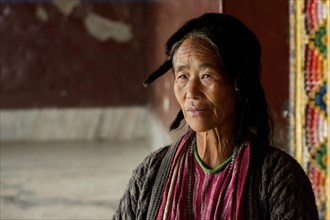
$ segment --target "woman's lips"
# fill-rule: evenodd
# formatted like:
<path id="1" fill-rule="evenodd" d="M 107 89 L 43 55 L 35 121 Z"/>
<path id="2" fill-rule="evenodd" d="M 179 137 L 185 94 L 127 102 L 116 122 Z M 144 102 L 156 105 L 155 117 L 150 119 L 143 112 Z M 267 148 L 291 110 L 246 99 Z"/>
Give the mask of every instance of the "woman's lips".
<path id="1" fill-rule="evenodd" d="M 206 112 L 207 111 L 209 110 L 207 108 L 195 107 L 191 107 L 187 109 L 187 112 L 192 116 L 198 116 Z"/>

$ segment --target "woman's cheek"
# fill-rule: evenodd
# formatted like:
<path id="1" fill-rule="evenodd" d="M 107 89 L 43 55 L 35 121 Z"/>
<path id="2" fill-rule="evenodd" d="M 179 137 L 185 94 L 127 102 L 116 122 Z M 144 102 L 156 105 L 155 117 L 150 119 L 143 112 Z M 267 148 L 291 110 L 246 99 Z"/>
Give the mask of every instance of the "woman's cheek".
<path id="1" fill-rule="evenodd" d="M 183 94 L 182 87 L 181 89 L 178 85 L 174 85 L 174 92 L 176 99 L 181 107 L 183 104 L 183 96 L 182 92 Z"/>

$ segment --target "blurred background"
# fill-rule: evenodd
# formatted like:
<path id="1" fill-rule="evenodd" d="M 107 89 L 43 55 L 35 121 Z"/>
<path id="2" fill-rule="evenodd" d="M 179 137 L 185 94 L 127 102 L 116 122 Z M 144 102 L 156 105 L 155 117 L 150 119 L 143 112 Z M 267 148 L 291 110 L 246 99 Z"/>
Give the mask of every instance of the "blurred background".
<path id="1" fill-rule="evenodd" d="M 329 0 L 263 1 L 255 0 L 59 0 L 0 0 L 0 136 L 1 152 L 0 219 L 110 219 L 127 184 L 132 171 L 150 152 L 174 141 L 185 129 L 169 133 L 168 128 L 179 109 L 172 91 L 173 75 L 167 74 L 146 89 L 142 85 L 143 80 L 164 61 L 164 44 L 170 35 L 187 20 L 207 12 L 224 12 L 235 16 L 240 19 L 256 33 L 262 45 L 262 80 L 274 122 L 274 144 L 297 158 L 309 175 L 317 195 L 320 217 L 326 219 L 329 202 L 326 189 L 329 181 L 326 171 L 330 167 L 326 159 L 329 154 L 328 110 L 329 100 L 326 96 L 330 79 L 328 63 L 329 55 L 328 44 Z M 310 44 L 314 47 L 327 48 L 317 52 L 319 65 L 309 64 L 300 59 L 312 60 L 313 56 L 304 50 Z M 316 65 L 318 69 L 316 84 L 315 77 L 304 78 L 307 69 L 313 74 Z M 313 93 L 304 93 L 306 82 L 316 85 Z M 309 115 L 308 102 L 317 109 L 315 115 Z M 300 40 L 312 35 L 311 42 Z M 314 24 L 309 31 L 307 24 Z M 318 115 L 316 122 L 309 125 Z"/>

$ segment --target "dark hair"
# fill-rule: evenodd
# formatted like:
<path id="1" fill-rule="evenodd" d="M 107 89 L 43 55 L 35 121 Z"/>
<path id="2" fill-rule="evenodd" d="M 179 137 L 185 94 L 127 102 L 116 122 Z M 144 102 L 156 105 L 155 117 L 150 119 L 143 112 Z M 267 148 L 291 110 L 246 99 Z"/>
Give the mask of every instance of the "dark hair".
<path id="1" fill-rule="evenodd" d="M 238 122 L 235 142 L 238 144 L 245 140 L 246 136 L 252 131 L 258 138 L 269 144 L 269 135 L 271 130 L 268 121 L 270 118 L 268 114 L 268 107 L 263 89 L 260 80 L 260 63 L 261 49 L 260 44 L 254 33 L 249 29 L 239 20 L 229 15 L 214 13 L 207 13 L 186 23 L 173 34 L 167 41 L 165 46 L 167 58 L 165 62 L 156 71 L 152 73 L 144 83 L 145 87 L 149 84 L 172 68 L 172 60 L 176 50 L 187 37 L 202 38 L 211 43 L 215 50 L 222 64 L 223 72 L 234 84 L 239 97 L 238 110 Z M 170 130 L 178 128 L 181 122 L 184 117 L 181 109 L 170 126 Z"/>

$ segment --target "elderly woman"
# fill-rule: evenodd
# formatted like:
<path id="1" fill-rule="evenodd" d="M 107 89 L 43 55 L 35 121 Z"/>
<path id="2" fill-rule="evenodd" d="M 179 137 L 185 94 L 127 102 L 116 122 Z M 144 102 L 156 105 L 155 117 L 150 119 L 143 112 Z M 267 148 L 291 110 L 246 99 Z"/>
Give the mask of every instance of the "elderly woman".
<path id="1" fill-rule="evenodd" d="M 170 37 L 166 44 L 167 60 L 145 82 L 146 86 L 170 69 L 174 72 L 174 92 L 181 109 L 171 126 L 171 130 L 178 128 L 183 120 L 188 124 L 188 131 L 182 138 L 172 145 L 160 149 L 148 156 L 142 164 L 135 170 L 113 219 L 240 219 L 318 219 L 314 195 L 309 181 L 303 170 L 295 160 L 284 152 L 269 145 L 270 126 L 265 97 L 260 81 L 260 45 L 256 37 L 243 23 L 230 15 L 210 13 L 189 21 Z"/>

